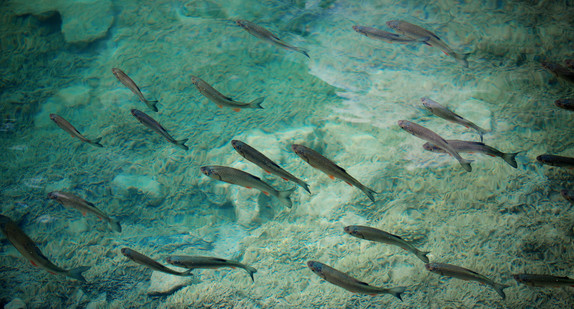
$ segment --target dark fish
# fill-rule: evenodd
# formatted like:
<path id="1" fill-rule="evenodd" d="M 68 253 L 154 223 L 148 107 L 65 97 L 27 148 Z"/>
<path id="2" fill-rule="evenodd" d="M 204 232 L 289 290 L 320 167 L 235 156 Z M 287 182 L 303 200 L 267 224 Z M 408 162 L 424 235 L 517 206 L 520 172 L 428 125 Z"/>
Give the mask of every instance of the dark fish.
<path id="1" fill-rule="evenodd" d="M 143 112 L 136 109 L 131 109 L 132 114 L 139 122 L 156 132 L 162 136 L 171 143 L 185 150 L 189 149 L 184 143 L 188 141 L 188 139 L 176 140 L 171 136 L 164 127 L 148 115 Z"/>
<path id="2" fill-rule="evenodd" d="M 376 28 L 371 27 L 361 26 L 356 25 L 352 27 L 354 31 L 367 37 L 378 40 L 384 41 L 390 43 L 404 43 L 419 42 L 423 42 L 428 41 L 431 37 L 427 37 L 416 39 L 411 38 L 384 31 Z"/>
<path id="3" fill-rule="evenodd" d="M 232 140 L 232 145 L 237 152 L 243 157 L 249 161 L 255 164 L 267 172 L 278 176 L 282 178 L 287 181 L 291 181 L 297 184 L 303 188 L 309 193 L 311 193 L 308 184 L 292 175 L 260 152 L 247 144 L 241 141 L 237 140 Z"/>
<path id="4" fill-rule="evenodd" d="M 555 101 L 555 105 L 560 108 L 565 109 L 570 111 L 574 111 L 574 99 L 561 99 Z"/>
<path id="5" fill-rule="evenodd" d="M 218 258 L 214 257 L 196 256 L 184 256 L 178 255 L 176 256 L 171 256 L 167 257 L 167 262 L 172 265 L 180 267 L 187 268 L 191 270 L 201 268 L 214 269 L 224 267 L 229 267 L 233 268 L 237 267 L 242 268 L 247 272 L 254 282 L 254 278 L 253 275 L 258 271 L 254 268 L 235 261 Z"/>
<path id="6" fill-rule="evenodd" d="M 512 276 L 517 282 L 522 283 L 526 285 L 537 287 L 551 287 L 570 286 L 574 287 L 574 279 L 566 277 L 559 277 L 550 275 L 528 274 L 517 274 Z"/>
<path id="7" fill-rule="evenodd" d="M 348 226 L 344 228 L 345 232 L 355 237 L 368 240 L 384 243 L 397 246 L 416 255 L 417 257 L 425 263 L 429 263 L 429 260 L 427 256 L 430 252 L 421 251 L 416 248 L 411 244 L 400 237 L 371 227 L 363 226 Z"/>
<path id="8" fill-rule="evenodd" d="M 515 158 L 518 153 L 504 153 L 492 147 L 480 142 L 476 142 L 456 140 L 445 140 L 453 149 L 459 153 L 482 153 L 494 157 L 500 157 L 506 162 L 513 167 L 517 169 L 517 163 Z M 427 141 L 423 146 L 425 150 L 437 153 L 447 153 L 445 150 Z"/>
<path id="9" fill-rule="evenodd" d="M 122 248 L 121 251 L 122 254 L 131 260 L 137 263 L 153 270 L 169 274 L 180 276 L 192 276 L 191 271 L 182 272 L 178 272 L 166 267 L 158 262 L 136 251 L 129 248 Z"/>
<path id="10" fill-rule="evenodd" d="M 232 108 L 234 111 L 238 112 L 242 109 L 247 108 L 260 109 L 264 109 L 261 105 L 265 98 L 263 97 L 258 98 L 253 101 L 249 103 L 245 103 L 236 101 L 229 97 L 225 96 L 215 89 L 210 85 L 200 78 L 195 76 L 191 77 L 192 82 L 200 92 L 204 96 L 221 108 L 224 106 Z"/>
<path id="11" fill-rule="evenodd" d="M 332 179 L 337 178 L 343 180 L 348 184 L 357 188 L 364 192 L 373 203 L 375 202 L 374 196 L 377 192 L 365 186 L 348 174 L 345 170 L 317 152 L 303 145 L 293 144 L 291 147 L 294 152 L 306 162 L 313 167 L 320 170 L 328 175 Z"/>
<path id="12" fill-rule="evenodd" d="M 31 239 L 8 217 L 0 215 L 0 228 L 13 246 L 27 259 L 35 266 L 40 267 L 48 271 L 49 273 L 54 274 L 63 275 L 83 282 L 87 282 L 81 274 L 91 268 L 84 266 L 69 270 L 63 269 L 55 265 L 45 256 Z"/>
<path id="13" fill-rule="evenodd" d="M 544 155 L 540 155 L 535 159 L 539 162 L 543 164 L 552 166 L 570 168 L 574 168 L 574 158 L 547 154 L 542 154 Z"/>
<path id="14" fill-rule="evenodd" d="M 479 133 L 481 142 L 483 141 L 483 136 L 487 131 L 481 128 L 472 122 L 455 113 L 451 111 L 447 108 L 441 105 L 435 101 L 429 98 L 423 97 L 421 99 L 423 106 L 435 115 L 448 121 L 462 125 L 468 128 L 471 128 L 475 130 Z"/>
<path id="15" fill-rule="evenodd" d="M 417 137 L 425 140 L 445 150 L 454 157 L 467 172 L 471 172 L 472 168 L 470 164 L 472 161 L 463 159 L 453 147 L 445 140 L 440 136 L 431 130 L 421 126 L 415 123 L 405 120 L 399 120 L 398 125 L 404 130 Z"/>
<path id="16" fill-rule="evenodd" d="M 99 219 L 104 220 L 109 223 L 112 229 L 117 232 L 121 232 L 121 228 L 120 223 L 116 220 L 108 216 L 103 212 L 96 208 L 94 204 L 83 199 L 77 196 L 70 193 L 58 191 L 55 191 L 48 193 L 48 198 L 55 200 L 64 206 L 76 209 L 81 212 L 85 216 L 88 212 L 98 217 Z"/>
<path id="17" fill-rule="evenodd" d="M 542 62 L 541 65 L 547 70 L 552 73 L 557 77 L 569 82 L 574 83 L 574 71 L 572 71 L 565 67 L 559 64 L 546 62 Z"/>
<path id="18" fill-rule="evenodd" d="M 117 68 L 112 68 L 112 71 L 115 77 L 124 85 L 129 89 L 144 103 L 151 109 L 156 112 L 158 112 L 157 103 L 159 102 L 156 100 L 148 100 L 144 97 L 139 88 L 131 78 L 121 70 Z"/>
<path id="19" fill-rule="evenodd" d="M 283 204 L 289 208 L 293 207 L 289 196 L 295 189 L 295 188 L 285 191 L 280 191 L 276 190 L 256 176 L 250 174 L 237 169 L 221 166 L 204 166 L 200 168 L 202 173 L 211 178 L 233 184 L 242 186 L 248 188 L 254 188 L 262 192 L 266 195 L 272 195 L 279 199 Z"/>
<path id="20" fill-rule="evenodd" d="M 269 42 L 274 45 L 290 50 L 302 53 L 304 55 L 309 58 L 307 51 L 301 48 L 290 45 L 284 42 L 275 35 L 268 30 L 247 20 L 236 20 L 236 24 L 254 36 L 265 41 Z"/>
<path id="21" fill-rule="evenodd" d="M 569 202 L 574 204 L 574 191 L 572 190 L 561 190 L 561 196 Z"/>
<path id="22" fill-rule="evenodd" d="M 98 147 L 102 147 L 104 146 L 100 144 L 101 138 L 102 137 L 99 137 L 93 140 L 90 140 L 86 138 L 73 126 L 66 120 L 60 116 L 56 114 L 50 114 L 50 119 L 54 121 L 58 126 L 68 133 L 73 137 L 80 139 L 82 141 Z"/>
<path id="23" fill-rule="evenodd" d="M 406 289 L 406 287 L 397 287 L 388 289 L 380 287 L 372 286 L 364 282 L 358 280 L 325 264 L 315 261 L 308 261 L 307 265 L 312 271 L 325 280 L 333 284 L 355 293 L 374 295 L 379 294 L 390 294 L 402 301 L 401 295 Z"/>
<path id="24" fill-rule="evenodd" d="M 504 300 L 506 298 L 505 294 L 503 290 L 510 286 L 497 283 L 486 277 L 471 270 L 461 267 L 449 264 L 439 263 L 430 263 L 425 265 L 426 269 L 431 272 L 439 274 L 443 276 L 447 276 L 456 278 L 464 280 L 475 281 L 491 286 Z"/>

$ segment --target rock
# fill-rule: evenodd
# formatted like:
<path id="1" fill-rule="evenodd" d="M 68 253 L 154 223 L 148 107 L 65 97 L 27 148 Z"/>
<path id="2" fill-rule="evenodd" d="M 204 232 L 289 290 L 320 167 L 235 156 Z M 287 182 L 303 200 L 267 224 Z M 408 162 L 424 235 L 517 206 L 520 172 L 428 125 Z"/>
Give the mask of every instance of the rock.
<path id="1" fill-rule="evenodd" d="M 109 305 L 107 301 L 107 297 L 105 292 L 101 294 L 96 298 L 96 299 L 87 304 L 86 309 L 94 309 L 105 308 L 109 308 Z"/>
<path id="2" fill-rule="evenodd" d="M 25 309 L 27 308 L 26 305 L 23 300 L 19 298 L 16 298 L 14 299 L 4 306 L 5 309 Z"/>
<path id="3" fill-rule="evenodd" d="M 90 96 L 90 88 L 86 86 L 82 85 L 76 85 L 60 90 L 56 95 L 56 99 L 62 104 L 66 107 L 75 107 L 80 105 L 84 105 L 88 103 Z"/>
<path id="4" fill-rule="evenodd" d="M 57 11 L 61 15 L 62 23 L 61 29 L 67 43 L 88 43 L 98 39 L 104 37 L 113 23 L 112 4 L 111 0 L 54 0 L 50 1 L 38 0 L 11 0 L 12 8 L 17 15 L 23 15 L 30 14 L 41 17 L 45 16 L 47 13 Z"/>
<path id="5" fill-rule="evenodd" d="M 172 275 L 161 272 L 153 271 L 152 275 L 150 279 L 150 285 L 147 292 L 148 296 L 163 296 L 172 294 L 176 291 L 184 287 L 193 283 L 195 279 L 194 276 L 185 277 Z"/>
<path id="6" fill-rule="evenodd" d="M 130 198 L 134 194 L 140 193 L 145 194 L 147 198 L 154 199 L 163 199 L 163 194 L 162 185 L 158 182 L 154 180 L 150 177 L 141 175 L 118 174 L 112 181 L 112 186 L 111 188 L 114 195 L 121 196 L 125 198 Z"/>

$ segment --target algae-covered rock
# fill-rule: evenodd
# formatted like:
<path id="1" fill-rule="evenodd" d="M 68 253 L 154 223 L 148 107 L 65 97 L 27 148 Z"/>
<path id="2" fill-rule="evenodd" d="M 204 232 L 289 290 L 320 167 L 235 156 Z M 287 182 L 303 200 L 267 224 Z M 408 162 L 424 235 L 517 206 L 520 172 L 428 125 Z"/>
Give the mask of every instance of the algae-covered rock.
<path id="1" fill-rule="evenodd" d="M 134 175 L 120 174 L 115 177 L 112 182 L 112 191 L 114 195 L 120 196 L 125 198 L 129 198 L 134 194 L 144 193 L 149 199 L 159 199 L 163 198 L 163 194 L 162 185 L 158 182 L 150 177 L 142 175 Z"/>
<path id="2" fill-rule="evenodd" d="M 19 298 L 15 298 L 4 306 L 5 309 L 26 309 L 27 307 L 23 300 Z"/>

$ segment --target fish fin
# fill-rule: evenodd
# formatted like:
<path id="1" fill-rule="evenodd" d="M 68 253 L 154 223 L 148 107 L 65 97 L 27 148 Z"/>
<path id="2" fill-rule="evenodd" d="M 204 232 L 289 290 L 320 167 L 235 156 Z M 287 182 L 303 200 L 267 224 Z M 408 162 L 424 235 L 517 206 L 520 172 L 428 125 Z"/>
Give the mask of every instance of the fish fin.
<path id="1" fill-rule="evenodd" d="M 472 171 L 471 162 L 472 164 L 473 160 L 468 160 L 462 159 L 460 162 L 461 166 L 468 172 L 470 172 Z"/>
<path id="2" fill-rule="evenodd" d="M 306 56 L 306 57 L 310 59 L 310 57 L 308 53 L 305 49 L 299 48 L 296 50 L 301 53 Z"/>
<path id="3" fill-rule="evenodd" d="M 230 266 L 230 268 L 235 269 L 237 268 L 234 266 Z"/>
<path id="4" fill-rule="evenodd" d="M 103 148 L 103 145 L 100 144 L 100 142 L 102 138 L 103 137 L 99 137 L 93 140 L 89 141 L 90 144 L 95 146 Z"/>
<path id="5" fill-rule="evenodd" d="M 36 267 L 38 267 L 38 266 L 34 261 L 30 260 L 31 264 Z"/>
<path id="6" fill-rule="evenodd" d="M 309 188 L 309 185 L 303 181 L 299 180 L 297 183 L 298 185 L 302 187 L 310 194 L 311 194 L 311 192 Z"/>
<path id="7" fill-rule="evenodd" d="M 516 156 L 519 152 L 515 153 L 507 153 L 503 154 L 502 158 L 510 165 L 514 168 L 518 168 L 516 167 L 518 166 L 515 158 Z"/>
<path id="8" fill-rule="evenodd" d="M 249 106 L 250 108 L 263 109 L 263 107 L 261 105 L 265 98 L 266 97 L 262 97 L 258 98 L 249 103 Z"/>
<path id="9" fill-rule="evenodd" d="M 102 218 L 99 216 L 96 217 L 101 221 L 102 221 Z"/>
<path id="10" fill-rule="evenodd" d="M 367 195 L 370 200 L 374 203 L 376 202 L 374 195 L 379 193 L 365 186 L 361 185 L 361 187 L 357 187 L 366 195 Z"/>
<path id="11" fill-rule="evenodd" d="M 175 145 L 185 150 L 189 150 L 188 146 L 187 146 L 183 143 L 185 143 L 189 140 L 187 139 L 183 139 L 181 140 L 176 140 L 175 143 L 176 141 Z"/>
<path id="12" fill-rule="evenodd" d="M 431 252 L 428 251 L 417 251 L 415 254 L 420 260 L 427 264 L 429 263 L 429 259 L 427 255 Z"/>
<path id="13" fill-rule="evenodd" d="M 252 280 L 253 283 L 254 281 L 254 273 L 255 273 L 258 271 L 254 268 L 249 266 L 245 266 L 244 269 L 247 271 L 250 276 Z"/>
<path id="14" fill-rule="evenodd" d="M 147 106 L 155 112 L 158 112 L 157 103 L 159 102 L 156 100 L 146 100 L 145 103 Z"/>
<path id="15" fill-rule="evenodd" d="M 247 187 L 244 188 L 252 189 L 252 187 L 245 186 Z"/>
<path id="16" fill-rule="evenodd" d="M 261 191 L 267 196 L 271 195 L 267 192 L 265 191 Z"/>
<path id="17" fill-rule="evenodd" d="M 86 216 L 87 213 L 84 211 L 82 213 L 83 216 Z"/>
<path id="18" fill-rule="evenodd" d="M 388 292 L 400 300 L 403 301 L 401 295 L 406 289 L 406 287 L 395 287 L 397 288 L 392 288 L 388 290 Z"/>
<path id="19" fill-rule="evenodd" d="M 503 300 L 504 298 L 505 300 L 506 296 L 503 290 L 509 287 L 509 285 L 505 285 L 497 283 L 493 283 L 495 284 L 492 286 L 500 296 L 501 296 Z"/>
<path id="20" fill-rule="evenodd" d="M 328 175 L 328 177 L 332 180 L 334 180 L 336 178 L 332 175 Z"/>
<path id="21" fill-rule="evenodd" d="M 264 170 L 266 173 L 270 174 L 272 173 L 267 170 Z"/>
<path id="22" fill-rule="evenodd" d="M 57 274 L 51 271 L 49 271 L 47 272 L 53 275 L 55 275 Z"/>
<path id="23" fill-rule="evenodd" d="M 428 45 L 427 41 L 431 40 L 430 39 L 430 37 L 421 37 L 423 38 L 419 38 L 414 41 L 419 42 L 420 42 L 424 43 Z M 398 34 L 397 37 L 399 37 Z"/>
<path id="24" fill-rule="evenodd" d="M 222 108 L 224 106 L 220 105 L 216 105 L 219 107 L 217 108 Z"/>
<path id="25" fill-rule="evenodd" d="M 429 46 L 433 46 L 427 41 L 424 41 L 425 44 Z"/>
<path id="26" fill-rule="evenodd" d="M 85 278 L 82 275 L 83 272 L 87 271 L 90 267 L 86 266 L 81 266 L 83 267 L 80 267 L 67 271 L 66 276 L 78 280 L 82 282 L 86 282 Z"/>
<path id="27" fill-rule="evenodd" d="M 284 181 L 288 181 L 289 180 L 283 177 L 281 177 Z"/>
<path id="28" fill-rule="evenodd" d="M 351 183 L 347 182 L 346 182 L 349 186 L 353 187 L 353 185 Z"/>
<path id="29" fill-rule="evenodd" d="M 290 200 L 290 196 L 294 191 L 296 188 L 296 187 L 289 190 L 283 191 L 279 191 L 277 196 L 280 201 L 286 206 L 289 208 L 293 207 L 292 206 L 292 201 Z"/>
<path id="30" fill-rule="evenodd" d="M 453 57 L 466 68 L 470 67 L 469 66 L 467 58 L 469 57 L 470 53 L 463 54 L 453 53 Z"/>
<path id="31" fill-rule="evenodd" d="M 495 155 L 491 154 L 486 154 L 491 157 L 497 157 Z"/>
<path id="32" fill-rule="evenodd" d="M 241 110 L 240 108 L 233 108 L 233 111 L 238 112 L 242 111 Z"/>
<path id="33" fill-rule="evenodd" d="M 116 232 L 121 232 L 122 230 L 120 223 L 117 220 L 110 218 L 109 223 L 111 227 L 112 230 Z"/>

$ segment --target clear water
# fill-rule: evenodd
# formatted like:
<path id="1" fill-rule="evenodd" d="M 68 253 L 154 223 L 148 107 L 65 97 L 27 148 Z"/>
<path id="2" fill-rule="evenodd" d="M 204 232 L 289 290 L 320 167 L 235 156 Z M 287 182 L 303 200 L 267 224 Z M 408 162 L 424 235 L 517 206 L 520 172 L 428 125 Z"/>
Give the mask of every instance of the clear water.
<path id="1" fill-rule="evenodd" d="M 0 299 L 5 304 L 19 297 L 30 308 L 214 307 L 219 308 L 565 308 L 574 304 L 571 288 L 533 288 L 515 283 L 512 273 L 539 273 L 573 277 L 573 217 L 559 190 L 574 188 L 573 170 L 538 165 L 534 159 L 543 152 L 574 157 L 573 113 L 555 107 L 553 101 L 572 96 L 572 85 L 541 68 L 540 61 L 562 62 L 573 57 L 574 13 L 572 1 L 212 1 L 13 1 L 1 3 L 2 44 L 0 91 L 2 153 L 1 213 L 14 219 L 53 263 L 67 269 L 87 265 L 86 284 L 31 266 L 5 238 L 1 239 Z M 491 131 L 484 142 L 504 152 L 519 152 L 517 170 L 500 159 L 477 154 L 462 155 L 474 161 L 472 173 L 466 173 L 452 157 L 423 151 L 422 141 L 398 128 L 397 121 L 404 118 L 428 127 L 448 139 L 478 140 L 477 133 L 431 115 L 423 109 L 419 99 L 426 95 Z M 198 170 L 203 165 L 224 165 L 244 170 L 283 190 L 295 186 L 265 172 L 235 153 L 230 140 L 238 138 L 263 152 L 287 170 L 310 183 L 311 195 L 298 188 L 292 196 L 294 207 L 288 210 L 274 198 L 208 178 Z M 238 260 L 257 269 L 254 284 L 242 269 L 195 270 L 195 278 L 169 284 L 181 286 L 165 295 L 150 296 L 150 284 L 172 280 L 128 260 L 119 250 L 128 246 L 162 263 L 169 254 L 205 255 Z M 430 260 L 463 266 L 509 286 L 504 301 L 488 286 L 429 273 L 419 259 L 397 247 L 353 238 L 343 232 L 344 225 L 368 225 L 402 236 L 430 254 Z M 433 31 L 455 50 L 470 54 L 468 70 L 436 48 L 418 44 L 392 44 L 363 37 L 352 30 L 353 25 L 373 26 L 391 32 L 384 22 L 399 18 Z M 389 295 L 357 295 L 324 281 L 305 266 L 308 260 L 321 261 L 360 280 L 381 287 L 407 286 L 402 302 Z M 374 205 L 360 191 L 309 166 L 289 149 L 294 142 L 313 148 L 341 166 L 362 183 L 380 192 Z M 121 222 L 124 231 L 114 234 L 105 222 L 65 208 L 45 196 L 56 189 L 81 196 Z M 199 76 L 225 94 L 245 103 L 264 95 L 264 109 L 235 112 L 207 101 L 191 83 L 191 75 Z M 233 23 L 235 19 L 248 19 L 267 28 L 288 43 L 307 49 L 311 59 L 257 39 Z M 176 139 L 189 138 L 188 152 L 176 147 L 142 125 L 128 112 L 136 107 L 158 120 Z M 123 69 L 142 89 L 145 96 L 159 101 L 159 113 L 153 113 L 111 74 L 112 67 Z M 102 137 L 103 148 L 96 148 L 71 137 L 49 119 L 50 112 L 64 117 L 88 138 Z"/>

